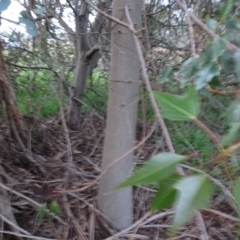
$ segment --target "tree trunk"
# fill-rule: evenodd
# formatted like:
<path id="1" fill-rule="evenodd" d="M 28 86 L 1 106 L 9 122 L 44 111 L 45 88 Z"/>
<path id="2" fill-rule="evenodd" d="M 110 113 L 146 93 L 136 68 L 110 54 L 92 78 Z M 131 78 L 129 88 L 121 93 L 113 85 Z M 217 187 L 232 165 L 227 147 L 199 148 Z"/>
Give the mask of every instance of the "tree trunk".
<path id="1" fill-rule="evenodd" d="M 25 142 L 27 138 L 26 133 L 26 129 L 24 124 L 22 115 L 20 111 L 16 102 L 16 99 L 15 94 L 6 70 L 3 57 L 3 50 L 2 43 L 0 40 L 0 87 L 2 98 L 2 99 L 5 103 L 5 106 L 6 114 L 10 130 L 12 134 L 14 139 L 19 142 Z"/>
<path id="2" fill-rule="evenodd" d="M 132 33 L 128 29 L 113 22 L 112 26 L 111 55 L 111 63 L 110 82 L 106 133 L 104 145 L 102 168 L 102 172 L 107 171 L 100 180 L 98 200 L 98 207 L 110 220 L 110 224 L 117 229 L 122 229 L 128 227 L 133 222 L 132 188 L 130 187 L 115 191 L 114 188 L 131 174 L 133 169 L 133 153 L 129 154 L 116 163 L 110 166 L 115 160 L 134 147 L 138 98 L 138 92 L 140 77 L 140 65 Z M 140 29 L 141 25 L 141 12 L 143 2 L 140 0 L 113 0 L 113 16 L 127 22 L 124 10 L 125 4 L 129 7 L 131 17 L 136 28 Z"/>
<path id="3" fill-rule="evenodd" d="M 76 34 L 74 34 L 75 56 L 75 65 L 74 80 L 72 85 L 71 94 L 69 101 L 68 111 L 66 119 L 68 127 L 73 130 L 78 130 L 80 126 L 81 122 L 81 102 L 84 94 L 87 81 L 88 78 L 93 69 L 96 68 L 98 61 L 101 56 L 99 46 L 95 45 L 99 37 L 100 32 L 104 25 L 104 20 L 103 15 L 97 14 L 96 18 L 91 28 L 91 32 L 88 34 L 89 12 L 89 8 L 85 2 L 82 2 L 81 11 L 80 15 L 78 16 L 75 15 L 76 30 Z M 107 11 L 111 4 L 110 0 L 103 1 L 99 6 L 102 11 Z"/>
<path id="4" fill-rule="evenodd" d="M 87 35 L 88 21 L 89 21 L 88 17 L 89 13 L 88 6 L 86 4 L 82 6 L 81 12 L 79 16 L 75 16 L 76 29 L 75 44 L 75 66 L 74 79 L 71 91 L 71 95 L 69 101 L 69 106 L 68 113 L 66 118 L 68 127 L 71 129 L 75 130 L 79 129 L 81 121 L 81 102 L 85 89 L 86 84 L 90 71 L 90 66 L 94 67 L 93 62 L 97 63 L 100 56 L 99 52 L 99 48 L 93 48 L 92 50 L 89 42 L 89 38 Z"/>

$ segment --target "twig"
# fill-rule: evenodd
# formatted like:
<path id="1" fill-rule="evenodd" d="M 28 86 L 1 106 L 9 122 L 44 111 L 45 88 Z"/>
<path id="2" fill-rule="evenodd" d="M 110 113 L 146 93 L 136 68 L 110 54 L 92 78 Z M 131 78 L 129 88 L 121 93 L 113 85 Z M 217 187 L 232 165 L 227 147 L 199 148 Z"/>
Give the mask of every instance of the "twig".
<path id="1" fill-rule="evenodd" d="M 43 240 L 58 240 L 56 239 L 51 239 L 47 238 L 39 237 L 34 236 L 26 235 L 21 234 L 8 231 L 4 231 L 0 230 L 1 233 L 3 233 L 12 235 L 26 238 L 30 239 Z"/>
<path id="2" fill-rule="evenodd" d="M 2 220 L 16 229 L 21 232 L 27 235 L 30 235 L 31 237 L 31 233 L 28 232 L 17 225 L 13 222 L 11 221 L 6 217 L 0 213 L 0 218 L 2 218 Z"/>
<path id="3" fill-rule="evenodd" d="M 192 56 L 195 57 L 196 57 L 196 46 L 194 36 L 194 32 L 193 28 L 190 14 L 188 8 L 187 10 L 187 5 L 185 0 L 183 0 L 183 4 L 185 5 L 185 9 L 184 9 L 187 15 L 189 28 L 189 33 L 190 37 L 191 47 Z"/>
<path id="4" fill-rule="evenodd" d="M 26 200 L 34 207 L 40 208 L 41 206 L 42 208 L 42 205 L 30 198 L 12 189 L 11 189 L 8 187 L 1 183 L 0 182 L 0 186 L 1 188 L 6 190 Z M 55 219 L 64 225 L 67 225 L 67 223 L 65 222 L 59 217 L 52 213 L 47 209 L 44 210 Z"/>
<path id="5" fill-rule="evenodd" d="M 211 209 L 204 209 L 202 210 L 207 211 L 223 217 L 227 219 L 231 220 L 235 222 L 240 222 L 240 219 L 236 217 L 234 217 L 228 214 L 221 212 L 217 210 Z"/>
<path id="6" fill-rule="evenodd" d="M 155 121 L 152 127 L 152 128 L 147 136 L 141 140 L 138 144 L 128 151 L 118 158 L 116 159 L 110 164 L 108 166 L 95 180 L 83 187 L 79 189 L 70 190 L 56 191 L 56 192 L 60 193 L 64 193 L 79 192 L 83 191 L 97 183 L 100 178 L 115 164 L 130 153 L 138 148 L 148 140 L 151 136 L 154 131 L 156 126 L 156 122 Z"/>
<path id="7" fill-rule="evenodd" d="M 229 50 L 231 50 L 240 51 L 240 48 L 239 48 L 235 45 L 231 43 L 225 39 L 222 38 L 217 34 L 208 28 L 207 25 L 204 24 L 193 12 L 189 12 L 190 17 L 194 20 L 194 22 L 198 24 L 201 28 L 211 36 L 215 38 L 216 37 L 220 37 L 223 42 L 224 40 L 224 42 Z M 184 4 L 179 0 L 175 0 L 175 1 L 186 13 L 188 10 Z"/>

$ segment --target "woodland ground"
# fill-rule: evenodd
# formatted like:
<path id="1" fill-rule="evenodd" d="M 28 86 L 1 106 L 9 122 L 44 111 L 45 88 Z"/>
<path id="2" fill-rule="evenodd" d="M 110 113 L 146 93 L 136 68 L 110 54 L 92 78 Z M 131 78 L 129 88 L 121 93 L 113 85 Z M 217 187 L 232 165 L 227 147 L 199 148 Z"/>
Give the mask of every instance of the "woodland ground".
<path id="1" fill-rule="evenodd" d="M 129 228 L 118 233 L 108 225 L 103 216 L 96 207 L 96 200 L 98 188 L 98 183 L 94 181 L 100 172 L 101 158 L 102 154 L 105 124 L 105 119 L 93 113 L 85 114 L 81 130 L 77 132 L 71 131 L 69 135 L 71 146 L 71 152 L 66 139 L 66 131 L 58 119 L 40 121 L 32 117 L 26 118 L 29 125 L 29 148 L 33 154 L 39 156 L 30 164 L 20 148 L 12 139 L 5 122 L 0 125 L 0 165 L 1 194 L 5 196 L 5 201 L 0 205 L 4 208 L 14 212 L 16 223 L 9 213 L 10 224 L 1 225 L 1 230 L 12 232 L 3 235 L 0 239 L 6 240 L 15 239 L 13 234 L 17 235 L 21 234 L 25 235 L 25 239 L 32 239 L 26 236 L 26 232 L 14 230 L 9 226 L 14 225 L 26 230 L 30 235 L 41 237 L 36 239 L 84 239 L 88 240 L 119 239 L 167 239 L 166 232 L 171 226 L 172 211 L 149 213 L 151 200 L 155 191 L 153 186 L 134 187 L 134 215 L 135 223 Z M 226 201 L 224 194 L 215 194 L 214 204 L 210 208 L 234 216 L 231 219 L 207 210 L 201 211 L 207 231 L 211 239 L 216 240 L 237 239 L 237 220 L 234 211 Z M 166 149 L 157 127 L 149 140 L 136 150 L 135 160 L 139 166 L 148 160 L 150 156 Z M 201 233 L 194 218 L 189 224 L 182 229 L 174 239 L 201 239 Z M 181 125 L 173 125 L 172 130 L 178 134 L 173 139 L 179 142 L 178 137 L 186 144 L 180 145 L 179 150 L 187 151 L 189 144 L 194 147 L 200 143 L 187 141 L 181 131 Z M 141 120 L 138 123 L 136 144 L 152 129 L 152 123 L 145 124 Z M 215 122 L 208 119 L 217 129 L 221 130 Z M 46 208 L 50 209 L 52 216 L 46 213 Z M 194 136 L 194 128 L 188 134 Z M 205 140 L 206 149 L 209 143 Z M 71 165 L 71 155 L 74 159 Z M 39 206 L 46 204 L 44 208 Z M 211 166 L 211 170 L 215 167 Z"/>

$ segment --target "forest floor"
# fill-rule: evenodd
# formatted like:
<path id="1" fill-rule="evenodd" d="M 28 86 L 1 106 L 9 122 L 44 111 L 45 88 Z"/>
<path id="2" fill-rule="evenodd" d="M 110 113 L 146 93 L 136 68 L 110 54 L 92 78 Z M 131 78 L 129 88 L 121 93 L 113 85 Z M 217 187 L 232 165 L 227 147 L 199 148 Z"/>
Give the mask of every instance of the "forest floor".
<path id="1" fill-rule="evenodd" d="M 105 120 L 89 113 L 85 117 L 80 131 L 68 133 L 56 119 L 43 122 L 29 118 L 29 142 L 28 147 L 32 157 L 32 162 L 27 158 L 20 147 L 12 139 L 4 122 L 0 127 L 0 195 L 1 199 L 0 208 L 0 239 L 6 240 L 17 239 L 59 239 L 82 240 L 125 239 L 137 240 L 144 239 L 168 239 L 166 234 L 171 225 L 173 212 L 169 210 L 162 212 L 150 212 L 150 204 L 156 190 L 147 186 L 134 188 L 134 224 L 125 230 L 118 232 L 110 227 L 96 207 L 96 200 L 98 189 L 98 177 L 100 173 L 100 163 L 102 154 L 105 124 Z M 205 210 L 201 212 L 209 238 L 215 240 L 233 240 L 237 239 L 238 220 L 235 216 L 234 211 L 228 203 L 223 195 L 215 196 L 215 200 L 210 210 Z M 154 132 L 151 138 L 136 150 L 135 161 L 140 164 L 148 160 L 150 156 L 158 152 L 166 150 L 162 140 Z M 198 221 L 194 219 L 181 230 L 174 239 L 204 239 Z M 139 122 L 138 129 L 137 143 L 152 128 L 151 124 L 144 126 Z"/>

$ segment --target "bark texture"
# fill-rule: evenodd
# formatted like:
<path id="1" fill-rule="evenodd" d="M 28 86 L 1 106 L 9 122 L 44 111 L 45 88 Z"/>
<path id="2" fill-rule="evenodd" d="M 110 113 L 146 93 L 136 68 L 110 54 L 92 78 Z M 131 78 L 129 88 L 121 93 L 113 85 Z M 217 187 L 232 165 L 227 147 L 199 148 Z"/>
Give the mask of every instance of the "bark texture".
<path id="1" fill-rule="evenodd" d="M 134 147 L 138 99 L 138 94 L 140 75 L 140 65 L 132 33 L 126 28 L 112 22 L 111 47 L 111 66 L 110 79 L 109 96 L 107 118 L 107 124 L 102 164 L 102 172 L 107 171 L 101 179 L 99 187 L 98 204 L 99 209 L 110 219 L 109 223 L 116 229 L 122 229 L 128 227 L 133 222 L 132 187 L 130 187 L 115 191 L 114 188 L 131 174 L 133 169 L 133 153 L 129 154 L 116 163 L 110 166 L 115 160 Z M 113 3 L 113 10 L 112 15 L 117 18 L 127 22 L 124 9 L 125 4 L 129 7 L 131 17 L 137 29 L 140 29 L 141 23 L 142 0 L 115 0 Z"/>
<path id="2" fill-rule="evenodd" d="M 94 68 L 96 68 L 98 61 L 101 56 L 100 51 L 100 47 L 98 43 L 99 35 L 102 30 L 104 26 L 104 17 L 98 13 L 95 20 L 91 27 L 91 32 L 88 31 L 89 17 L 89 9 L 88 5 L 84 2 L 82 2 L 81 9 L 79 15 L 76 14 L 75 17 L 76 30 L 74 35 L 72 36 L 74 44 L 75 50 L 75 65 L 74 78 L 72 86 L 70 90 L 71 94 L 69 101 L 68 112 L 66 118 L 68 127 L 73 130 L 78 130 L 80 126 L 82 117 L 81 116 L 81 103 L 85 90 L 87 80 L 90 74 Z M 107 0 L 102 2 L 99 6 L 101 10 L 106 11 L 108 10 L 111 4 L 111 0 Z"/>

